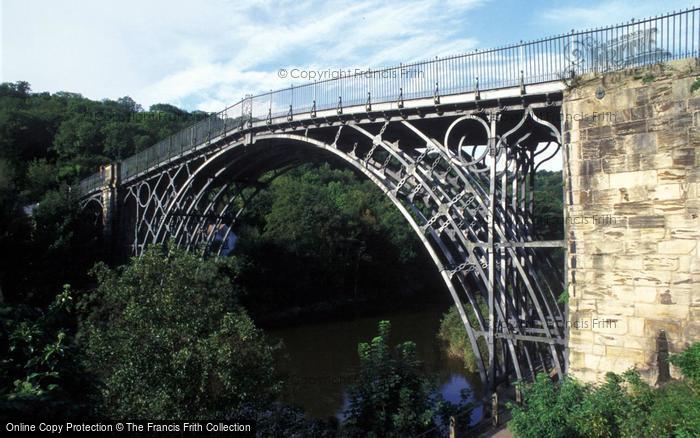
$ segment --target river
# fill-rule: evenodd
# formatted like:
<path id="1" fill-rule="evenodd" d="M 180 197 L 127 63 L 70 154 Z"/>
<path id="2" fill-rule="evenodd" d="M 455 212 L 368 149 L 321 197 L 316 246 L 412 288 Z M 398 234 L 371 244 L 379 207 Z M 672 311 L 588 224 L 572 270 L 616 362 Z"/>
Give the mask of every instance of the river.
<path id="1" fill-rule="evenodd" d="M 415 341 L 418 355 L 424 364 L 426 371 L 437 378 L 440 391 L 445 399 L 454 402 L 459 402 L 461 390 L 466 388 L 471 391 L 471 399 L 478 399 L 481 394 L 481 383 L 478 375 L 466 372 L 461 360 L 448 357 L 441 342 L 437 337 L 441 315 L 447 310 L 444 306 L 419 310 L 407 310 L 350 320 L 318 323 L 307 323 L 290 327 L 265 330 L 270 337 L 283 342 L 282 358 L 280 366 L 288 381 L 282 397 L 283 401 L 301 407 L 312 417 L 321 418 L 332 416 L 342 419 L 347 403 L 347 390 L 359 365 L 357 346 L 359 342 L 367 342 L 377 334 L 379 320 L 390 320 L 392 344 L 408 340 Z M 475 423 L 481 418 L 482 412 L 480 405 L 472 413 L 471 423 Z"/>

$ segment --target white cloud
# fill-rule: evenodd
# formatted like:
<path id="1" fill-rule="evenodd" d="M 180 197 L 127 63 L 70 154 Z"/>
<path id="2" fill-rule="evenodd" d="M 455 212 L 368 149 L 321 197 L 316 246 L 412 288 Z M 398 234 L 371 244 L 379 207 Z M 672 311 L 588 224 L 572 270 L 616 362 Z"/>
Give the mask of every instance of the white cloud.
<path id="1" fill-rule="evenodd" d="M 374 68 L 490 47 L 488 35 L 473 35 L 471 30 L 478 14 L 496 17 L 501 13 L 518 14 L 518 10 L 500 12 L 493 4 L 488 8 L 480 8 L 486 0 L 414 0 L 375 2 L 369 0 L 309 1 L 284 0 L 280 2 L 264 1 L 213 0 L 200 4 L 184 0 L 97 2 L 89 0 L 58 1 L 54 0 L 3 0 L 0 13 L 2 32 L 0 81 L 28 80 L 36 91 L 76 91 L 92 98 L 114 98 L 129 95 L 146 107 L 158 102 L 209 110 L 237 101 L 246 93 L 287 87 L 293 80 L 276 77 L 278 68 L 329 69 Z M 584 27 L 626 20 L 632 13 L 640 17 L 686 4 L 672 0 L 662 3 L 643 1 L 630 10 L 629 3 L 616 0 L 587 6 L 549 8 L 544 12 L 533 11 L 531 15 L 543 23 L 538 28 Z"/>
<path id="2" fill-rule="evenodd" d="M 96 2 L 84 0 L 70 2 L 7 0 L 2 2 L 2 81 L 28 80 L 35 90 L 76 91 L 92 98 L 115 98 L 128 94 L 146 107 L 158 101 L 210 110 L 215 103 L 234 102 L 247 92 L 258 92 L 287 86 L 291 81 L 276 78 L 278 68 L 293 66 L 304 68 L 362 68 L 383 66 L 471 48 L 477 41 L 462 37 L 465 13 L 481 5 L 481 0 L 442 2 L 436 0 L 375 3 L 368 0 L 331 2 L 324 1 L 242 2 L 218 0 L 197 4 L 183 0 Z M 440 31 L 435 31 L 435 23 L 441 23 Z"/>

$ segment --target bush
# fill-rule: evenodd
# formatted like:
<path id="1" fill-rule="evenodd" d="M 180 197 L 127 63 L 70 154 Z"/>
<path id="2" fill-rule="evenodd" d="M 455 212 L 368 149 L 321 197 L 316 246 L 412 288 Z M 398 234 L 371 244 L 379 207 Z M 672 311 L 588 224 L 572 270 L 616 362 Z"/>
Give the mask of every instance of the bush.
<path id="1" fill-rule="evenodd" d="M 369 343 L 359 343 L 358 352 L 360 359 L 360 370 L 357 382 L 352 387 L 349 392 L 350 401 L 346 420 L 343 426 L 343 434 L 347 436 L 410 436 L 435 430 L 446 423 L 448 416 L 457 414 L 466 415 L 472 407 L 465 404 L 457 406 L 443 400 L 434 383 L 423 374 L 421 362 L 416 358 L 415 343 L 405 342 L 393 348 L 389 346 L 390 323 L 382 320 L 379 324 L 379 335 Z"/>
<path id="2" fill-rule="evenodd" d="M 80 363 L 79 351 L 75 345 L 73 333 L 73 296 L 70 288 L 66 284 L 62 293 L 56 295 L 54 302 L 44 310 L 30 308 L 25 306 L 0 307 L 0 418 L 48 420 L 90 416 L 91 412 L 91 397 L 96 393 L 94 377 L 87 373 Z"/>
<path id="3" fill-rule="evenodd" d="M 696 343 L 684 352 L 671 357 L 671 361 L 681 369 L 686 379 L 671 382 L 658 389 L 653 388 L 643 381 L 635 370 L 631 370 L 620 375 L 609 373 L 604 384 L 598 386 L 582 384 L 571 378 L 566 378 L 560 383 L 552 382 L 546 374 L 539 374 L 533 384 L 524 386 L 522 407 L 511 405 L 512 419 L 507 426 L 519 437 L 661 437 L 668 436 L 683 437 L 700 436 L 700 394 L 697 390 L 697 372 L 700 368 L 700 343 Z"/>
<path id="4" fill-rule="evenodd" d="M 680 368 L 682 374 L 688 379 L 690 384 L 696 387 L 700 385 L 700 342 L 699 342 L 692 345 L 682 353 L 670 356 L 670 362 L 674 365 Z"/>
<path id="5" fill-rule="evenodd" d="M 448 356 L 449 355 L 463 360 L 467 370 L 471 372 L 478 372 L 476 357 L 471 345 L 468 335 L 456 306 L 452 306 L 449 311 L 444 314 L 441 321 L 438 337 L 446 343 Z M 477 344 L 483 358 L 488 356 L 488 349 L 485 338 L 480 336 L 477 340 Z M 467 311 L 469 322 L 472 327 L 478 327 L 478 322 L 474 313 L 469 311 L 467 306 Z M 482 313 L 485 309 L 482 306 Z"/>
<path id="6" fill-rule="evenodd" d="M 113 418 L 156 419 L 191 418 L 210 419 L 223 417 L 223 413 L 245 405 L 267 406 L 278 392 L 278 383 L 273 372 L 272 348 L 267 345 L 263 335 L 236 301 L 238 292 L 229 279 L 227 261 L 206 261 L 176 248 L 164 255 L 160 247 L 151 247 L 142 256 L 133 258 L 128 266 L 115 271 L 99 265 L 96 271 L 99 285 L 92 297 L 90 316 L 85 324 L 84 333 L 89 364 L 103 380 L 104 415 Z"/>

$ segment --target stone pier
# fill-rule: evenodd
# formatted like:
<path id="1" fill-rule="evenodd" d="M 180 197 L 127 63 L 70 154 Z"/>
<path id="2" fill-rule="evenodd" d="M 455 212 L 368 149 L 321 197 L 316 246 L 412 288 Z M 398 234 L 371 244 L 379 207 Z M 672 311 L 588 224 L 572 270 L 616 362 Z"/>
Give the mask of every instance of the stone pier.
<path id="1" fill-rule="evenodd" d="M 100 167 L 100 174 L 103 182 L 101 194 L 102 215 L 103 235 L 106 242 L 111 242 L 113 235 L 115 207 L 117 196 L 117 188 L 119 184 L 119 169 L 117 163 L 112 163 Z"/>
<path id="2" fill-rule="evenodd" d="M 584 381 L 601 380 L 607 371 L 620 372 L 635 366 L 649 382 L 655 383 L 659 375 L 657 337 L 665 332 L 670 353 L 681 351 L 700 338 L 700 88 L 700 64 L 696 58 L 633 70 L 583 77 L 565 92 L 563 110 L 567 161 L 565 170 L 568 254 L 569 336 L 569 373 Z"/>

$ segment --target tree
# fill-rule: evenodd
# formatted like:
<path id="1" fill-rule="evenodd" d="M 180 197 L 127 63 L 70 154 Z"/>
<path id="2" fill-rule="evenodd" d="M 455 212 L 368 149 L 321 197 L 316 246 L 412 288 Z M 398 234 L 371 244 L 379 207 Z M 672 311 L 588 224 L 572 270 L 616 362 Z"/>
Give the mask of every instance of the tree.
<path id="1" fill-rule="evenodd" d="M 128 96 L 113 100 L 93 101 L 77 93 L 64 92 L 50 93 L 32 93 L 27 82 L 0 83 L 0 158 L 8 159 L 17 172 L 19 189 L 38 199 L 44 193 L 36 193 L 43 187 L 33 187 L 33 180 L 24 178 L 29 163 L 36 159 L 45 159 L 50 166 L 56 166 L 58 181 L 72 183 L 77 179 L 96 171 L 99 166 L 111 160 L 124 158 L 153 144 L 193 122 L 191 114 L 170 105 L 154 105 L 153 112 L 145 112 L 140 105 Z"/>
<path id="2" fill-rule="evenodd" d="M 17 194 L 14 167 L 5 159 L 0 158 L 0 254 L 13 254 L 12 258 L 6 256 L 4 262 L 0 264 L 0 303 L 6 299 L 8 292 L 11 294 L 13 290 L 21 285 L 21 276 L 16 275 L 25 269 L 24 258 L 27 255 L 31 232 L 30 221 L 22 212 L 22 206 Z"/>
<path id="3" fill-rule="evenodd" d="M 554 240 L 563 238 L 564 221 L 563 214 L 563 183 L 561 170 L 557 172 L 547 171 L 538 171 L 534 177 L 535 186 L 534 201 L 534 230 L 535 238 L 541 240 Z"/>
<path id="4" fill-rule="evenodd" d="M 89 300 L 91 311 L 83 329 L 89 366 L 103 379 L 105 414 L 113 418 L 162 419 L 179 418 L 221 418 L 224 412 L 251 405 L 255 407 L 267 405 L 278 391 L 278 383 L 274 375 L 272 349 L 236 300 L 240 290 L 228 279 L 233 265 L 225 261 L 206 261 L 178 249 L 164 253 L 162 248 L 154 246 L 122 268 L 113 271 L 101 264 L 95 271 L 99 284 Z"/>
<path id="5" fill-rule="evenodd" d="M 447 417 L 458 412 L 467 413 L 471 407 L 467 405 L 456 406 L 443 400 L 437 391 L 434 383 L 423 374 L 420 363 L 416 356 L 415 343 L 405 342 L 393 348 L 389 346 L 390 325 L 389 321 L 380 321 L 379 326 L 379 335 L 370 342 L 359 344 L 360 367 L 358 379 L 349 392 L 350 403 L 346 413 L 347 418 L 343 426 L 343 433 L 348 436 L 412 436 L 435 429 L 445 424 Z"/>
<path id="6" fill-rule="evenodd" d="M 44 158 L 32 160 L 29 164 L 27 170 L 27 178 L 25 196 L 27 200 L 37 201 L 48 191 L 56 188 L 56 184 L 58 180 L 55 167 Z"/>
<path id="7" fill-rule="evenodd" d="M 244 282 L 254 298 L 248 305 L 254 314 L 267 316 L 281 308 L 298 308 L 307 309 L 323 306 L 326 310 L 354 304 L 381 306 L 400 295 L 404 297 L 430 285 L 439 284 L 440 279 L 415 234 L 399 211 L 373 183 L 346 169 L 337 169 L 328 164 L 306 165 L 294 169 L 275 179 L 246 204 L 237 253 L 245 255 L 256 269 L 244 274 Z"/>
<path id="8" fill-rule="evenodd" d="M 11 301 L 20 301 L 43 307 L 52 301 L 56 290 L 66 283 L 78 288 L 84 286 L 88 279 L 86 274 L 88 269 L 103 255 L 99 219 L 81 209 L 75 194 L 64 185 L 58 189 L 46 192 L 32 213 L 32 230 L 25 267 L 19 271 L 10 274 L 16 279 Z"/>
<path id="9" fill-rule="evenodd" d="M 144 110 L 141 105 L 135 102 L 130 96 L 125 96 L 118 99 L 117 103 L 127 111 L 130 112 L 139 112 Z"/>
<path id="10" fill-rule="evenodd" d="M 26 97 L 29 93 L 31 89 L 29 83 L 25 81 L 18 81 L 14 83 L 4 83 L 0 84 L 0 96 Z"/>

